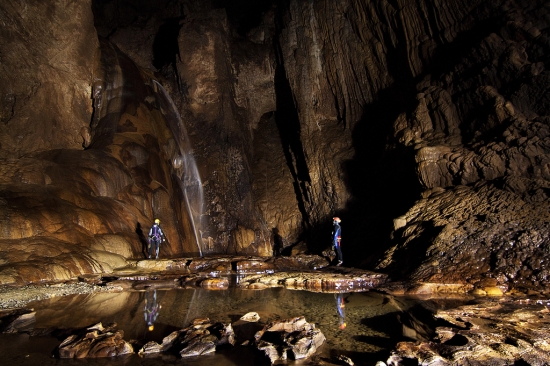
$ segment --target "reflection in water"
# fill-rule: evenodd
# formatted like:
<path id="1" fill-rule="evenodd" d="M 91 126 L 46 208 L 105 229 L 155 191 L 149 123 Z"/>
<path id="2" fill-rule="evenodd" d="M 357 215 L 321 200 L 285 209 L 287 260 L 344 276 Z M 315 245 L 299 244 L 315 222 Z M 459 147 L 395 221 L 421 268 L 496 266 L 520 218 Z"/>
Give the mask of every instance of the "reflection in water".
<path id="1" fill-rule="evenodd" d="M 344 293 L 337 293 L 336 296 L 336 300 L 337 310 L 339 317 L 339 327 L 342 331 L 346 328 L 345 315 L 345 302 Z"/>
<path id="2" fill-rule="evenodd" d="M 411 299 L 394 297 L 373 292 L 340 294 L 318 293 L 277 288 L 258 291 L 233 288 L 223 291 L 212 291 L 200 289 L 157 290 L 88 295 L 78 295 L 56 298 L 32 304 L 36 312 L 34 334 L 51 334 L 52 337 L 24 337 L 13 335 L 0 335 L 0 364 L 19 364 L 18 360 L 25 359 L 25 365 L 41 365 L 50 364 L 74 366 L 83 364 L 73 360 L 58 360 L 52 364 L 50 354 L 55 345 L 47 353 L 38 345 L 60 343 L 59 339 L 53 337 L 52 329 L 70 329 L 87 327 L 98 322 L 108 323 L 115 322 L 124 333 L 124 339 L 128 341 L 134 340 L 142 344 L 144 339 L 160 342 L 170 333 L 188 326 L 193 319 L 207 317 L 214 321 L 235 324 L 243 314 L 254 311 L 260 315 L 260 323 L 299 316 L 303 316 L 323 332 L 327 340 L 320 351 L 320 359 L 329 360 L 333 354 L 342 354 L 350 358 L 357 364 L 371 364 L 387 360 L 390 351 L 398 342 L 406 339 L 403 335 L 403 325 L 397 321 L 397 314 L 403 320 L 410 311 L 418 322 L 424 320 L 414 309 L 421 305 L 426 312 L 426 303 Z M 251 348 L 242 346 L 244 339 L 237 339 L 235 347 L 228 347 L 208 356 L 186 359 L 186 365 L 202 366 L 221 365 L 269 365 L 269 360 Z M 167 365 L 177 362 L 177 358 L 168 359 L 164 356 L 142 359 L 137 355 L 131 355 L 129 359 L 107 359 L 104 365 Z M 144 331 L 144 316 L 148 326 L 154 324 L 154 332 Z M 12 352 L 16 338 L 18 343 L 18 352 Z M 335 325 L 337 321 L 341 325 L 345 324 L 345 332 Z M 3 362 L 2 357 L 9 357 L 9 362 Z M 435 304 L 431 311 L 444 304 Z M 417 322 L 414 328 L 419 332 L 420 327 Z M 103 364 L 98 360 L 94 360 L 94 365 Z M 408 321 L 407 327 L 413 327 Z M 337 306 L 334 310 L 335 299 Z"/>
<path id="3" fill-rule="evenodd" d="M 149 331 L 154 331 L 154 324 L 158 317 L 161 306 L 157 301 L 157 289 L 148 289 L 146 292 L 144 311 L 144 317 Z"/>

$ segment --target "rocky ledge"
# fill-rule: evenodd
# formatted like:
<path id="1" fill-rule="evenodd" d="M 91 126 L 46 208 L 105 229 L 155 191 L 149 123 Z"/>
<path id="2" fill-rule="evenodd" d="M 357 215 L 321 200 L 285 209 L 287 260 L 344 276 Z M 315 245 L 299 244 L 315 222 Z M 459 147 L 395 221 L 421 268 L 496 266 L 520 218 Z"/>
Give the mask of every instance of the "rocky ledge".
<path id="1" fill-rule="evenodd" d="M 437 335 L 431 342 L 401 342 L 388 360 L 387 365 L 404 365 L 410 362 L 420 365 L 466 365 L 470 364 L 487 365 L 547 365 L 550 358 L 550 300 L 517 300 L 513 301 L 487 301 L 473 305 L 466 305 L 453 309 L 439 310 L 434 317 L 446 321 L 447 325 L 436 328 Z"/>
<path id="2" fill-rule="evenodd" d="M 386 275 L 364 270 L 329 266 L 329 262 L 322 257 L 311 255 L 300 255 L 292 257 L 218 256 L 212 257 L 128 261 L 126 266 L 116 269 L 109 273 L 82 275 L 64 282 L 31 284 L 23 286 L 0 286 L 0 309 L 12 309 L 23 308 L 31 302 L 66 295 L 108 291 L 141 290 L 148 288 L 194 288 L 199 287 L 211 290 L 224 290 L 230 287 L 234 279 L 238 287 L 258 290 L 270 287 L 284 287 L 312 291 L 335 292 L 355 292 L 366 291 L 386 283 L 388 279 Z"/>

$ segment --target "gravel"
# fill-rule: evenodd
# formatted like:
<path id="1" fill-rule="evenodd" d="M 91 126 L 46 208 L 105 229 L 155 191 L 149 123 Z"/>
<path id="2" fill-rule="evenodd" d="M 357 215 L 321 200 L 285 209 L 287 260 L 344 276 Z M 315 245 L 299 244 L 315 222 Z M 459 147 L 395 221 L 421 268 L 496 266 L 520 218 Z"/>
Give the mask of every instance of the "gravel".
<path id="1" fill-rule="evenodd" d="M 117 289 L 109 286 L 99 286 L 80 282 L 76 283 L 49 284 L 39 285 L 28 285 L 20 287 L 6 286 L 0 286 L 0 309 L 16 309 L 26 307 L 30 302 L 43 300 L 55 297 L 77 294 L 88 294 L 98 292 L 111 292 Z"/>

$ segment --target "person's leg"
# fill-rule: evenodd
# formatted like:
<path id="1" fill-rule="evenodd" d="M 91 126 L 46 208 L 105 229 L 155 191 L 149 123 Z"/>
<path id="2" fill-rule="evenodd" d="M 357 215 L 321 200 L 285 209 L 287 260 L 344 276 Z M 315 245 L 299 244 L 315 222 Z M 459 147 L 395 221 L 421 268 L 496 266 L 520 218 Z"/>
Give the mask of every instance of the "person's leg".
<path id="1" fill-rule="evenodd" d="M 158 259 L 159 253 L 160 241 L 157 241 L 156 244 L 156 259 Z"/>
<path id="2" fill-rule="evenodd" d="M 336 246 L 335 247 L 337 255 L 338 262 L 337 264 L 338 266 L 342 264 L 343 262 L 343 258 L 341 250 L 341 247 L 338 245 Z"/>

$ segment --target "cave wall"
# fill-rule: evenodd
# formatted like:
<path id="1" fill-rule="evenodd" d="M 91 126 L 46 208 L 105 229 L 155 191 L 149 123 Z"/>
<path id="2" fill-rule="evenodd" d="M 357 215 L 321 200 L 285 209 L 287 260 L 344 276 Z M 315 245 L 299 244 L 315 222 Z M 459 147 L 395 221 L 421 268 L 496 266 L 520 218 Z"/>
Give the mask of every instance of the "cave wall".
<path id="1" fill-rule="evenodd" d="M 82 274 L 111 272 L 114 268 L 125 267 L 127 258 L 143 258 L 145 254 L 146 234 L 154 218 L 159 217 L 163 221 L 168 241 L 161 249 L 161 256 L 171 256 L 198 252 L 179 184 L 182 173 L 170 164 L 179 153 L 168 121 L 175 118 L 167 99 L 148 73 L 139 68 L 113 44 L 106 41 L 99 42 L 94 23 L 91 2 L 73 3 L 52 1 L 44 5 L 4 1 L 1 7 L 2 20 L 7 26 L 2 28 L 2 78 L 3 111 L 10 112 L 3 114 L 1 156 L 0 283 L 8 284 L 70 279 Z"/>
<path id="2" fill-rule="evenodd" d="M 342 217 L 345 239 L 344 251 L 354 265 L 375 257 L 388 241 L 393 217 L 409 208 L 421 191 L 415 171 L 414 152 L 407 146 L 397 146 L 393 142 L 392 123 L 399 114 L 411 108 L 416 94 L 416 82 L 436 64 L 436 50 L 450 47 L 457 36 L 488 16 L 478 1 L 452 1 L 443 3 L 426 1 L 385 1 L 364 3 L 355 1 L 290 1 L 279 3 L 277 44 L 280 51 L 279 66 L 293 98 L 298 127 L 289 127 L 285 134 L 294 134 L 295 143 L 289 147 L 295 171 L 294 183 L 309 239 L 309 247 L 318 250 L 327 247 L 332 215 Z"/>
<path id="3" fill-rule="evenodd" d="M 0 31 L 0 52 L 2 56 L 2 71 L 0 75 L 0 132 L 1 156 L 17 158 L 36 151 L 60 148 L 81 148 L 83 141 L 80 130 L 88 126 L 93 110 L 90 102 L 93 64 L 97 56 L 98 43 L 89 1 L 76 2 L 58 1 L 19 3 L 8 1 L 0 4 L 0 14 L 3 24 Z"/>
<path id="4" fill-rule="evenodd" d="M 375 266 L 399 278 L 445 282 L 478 281 L 501 285 L 519 277 L 537 287 L 546 277 L 542 262 L 547 245 L 548 133 L 548 7 L 544 1 L 497 0 L 479 1 L 386 0 L 377 2 L 312 0 L 248 1 L 219 1 L 164 0 L 154 4 L 146 1 L 102 0 L 77 4 L 53 0 L 44 5 L 6 2 L 0 7 L 3 23 L 0 45 L 2 52 L 0 136 L 3 175 L 4 246 L 21 245 L 20 257 L 2 254 L 6 265 L 40 257 L 19 239 L 65 248 L 54 255 L 60 267 L 67 256 L 88 255 L 66 274 L 104 270 L 123 257 L 141 256 L 142 235 L 154 217 L 161 217 L 170 242 L 163 254 L 171 257 L 195 252 L 196 243 L 182 194 L 182 171 L 178 163 L 178 137 L 169 126 L 176 113 L 186 125 L 206 196 L 198 242 L 204 254 L 231 253 L 267 255 L 303 240 L 311 253 L 328 248 L 332 215 L 343 219 L 345 262 L 350 265 Z M 13 265 L 4 268 L 6 281 L 14 279 Z M 502 251 L 511 243 L 521 243 L 519 250 Z M 100 251 L 116 257 L 98 261 Z M 31 208 L 37 213 L 34 219 L 23 218 Z M 124 239 L 110 249 L 109 244 L 116 237 Z M 49 207 L 63 207 L 55 217 Z M 160 83 L 171 97 L 166 102 Z"/>
<path id="5" fill-rule="evenodd" d="M 390 248 L 379 265 L 380 269 L 394 268 L 397 276 L 435 283 L 468 283 L 481 293 L 494 291 L 502 293 L 513 288 L 528 291 L 546 286 L 548 275 L 546 259 L 550 247 L 548 227 L 548 202 L 549 102 L 547 90 L 549 35 L 548 3 L 540 2 L 509 1 L 492 8 L 491 17 L 476 29 L 475 37 L 460 40 L 464 51 L 448 67 L 435 70 L 418 82 L 415 107 L 399 115 L 394 124 L 394 135 L 401 143 L 414 149 L 419 179 L 425 189 L 421 198 L 404 215 L 394 219 L 394 237 L 398 244 Z"/>

